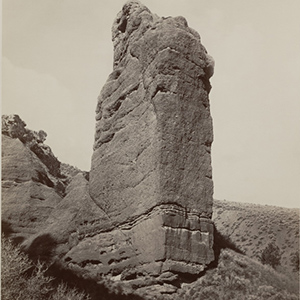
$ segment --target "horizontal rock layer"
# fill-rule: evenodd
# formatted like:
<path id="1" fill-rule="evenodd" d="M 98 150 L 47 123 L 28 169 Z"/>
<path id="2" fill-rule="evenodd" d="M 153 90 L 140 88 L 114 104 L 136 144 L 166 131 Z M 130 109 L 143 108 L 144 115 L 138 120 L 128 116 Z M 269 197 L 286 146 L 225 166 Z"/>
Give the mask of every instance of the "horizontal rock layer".
<path id="1" fill-rule="evenodd" d="M 144 215 L 129 223 L 122 224 L 112 230 L 105 232 L 94 232 L 92 237 L 80 237 L 81 241 L 66 254 L 65 260 L 71 268 L 81 268 L 87 270 L 96 277 L 100 274 L 110 274 L 116 276 L 120 274 L 126 274 L 128 269 L 132 269 L 131 274 L 136 273 L 147 274 L 157 276 L 162 272 L 171 271 L 175 273 L 184 273 L 197 274 L 202 271 L 207 261 L 213 260 L 213 255 L 210 250 L 213 243 L 213 226 L 211 221 L 206 218 L 200 218 L 193 214 L 187 213 L 186 210 L 176 205 L 159 205 Z"/>

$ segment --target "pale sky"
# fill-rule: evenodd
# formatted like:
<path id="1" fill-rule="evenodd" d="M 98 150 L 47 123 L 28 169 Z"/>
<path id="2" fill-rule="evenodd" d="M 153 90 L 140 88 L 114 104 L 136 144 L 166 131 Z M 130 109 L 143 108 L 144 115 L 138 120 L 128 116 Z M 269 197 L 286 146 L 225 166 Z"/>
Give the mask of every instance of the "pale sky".
<path id="1" fill-rule="evenodd" d="M 214 142 L 212 148 L 213 177 L 215 188 L 214 198 L 235 201 L 294 207 L 300 207 L 300 35 L 300 0 L 143 0 L 144 4 L 154 13 L 160 16 L 184 16 L 191 27 L 200 33 L 203 44 L 216 61 L 215 74 L 211 79 L 212 89 L 210 94 L 211 112 L 214 123 Z M 78 0 L 3 0 L 2 81 L 2 114 L 19 114 L 31 130 L 45 130 L 48 134 L 46 142 L 60 160 L 86 170 L 90 169 L 94 132 L 97 97 L 109 74 L 112 70 L 112 59 L 111 24 L 126 1 Z"/>

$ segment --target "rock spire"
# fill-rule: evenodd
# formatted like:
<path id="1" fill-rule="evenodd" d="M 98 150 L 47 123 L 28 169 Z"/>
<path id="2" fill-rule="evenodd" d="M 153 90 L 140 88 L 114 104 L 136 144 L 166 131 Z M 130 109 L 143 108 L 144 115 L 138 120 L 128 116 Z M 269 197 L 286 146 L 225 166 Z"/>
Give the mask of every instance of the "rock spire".
<path id="1" fill-rule="evenodd" d="M 161 18 L 151 13 L 147 7 L 137 1 L 128 1 L 113 23 L 112 34 L 114 49 L 113 71 L 110 75 L 99 96 L 96 113 L 96 128 L 94 150 L 90 175 L 90 195 L 106 214 L 115 229 L 92 238 L 104 249 L 99 258 L 102 272 L 110 272 L 116 275 L 129 268 L 135 268 L 158 274 L 165 271 L 188 273 L 198 273 L 214 259 L 213 250 L 213 226 L 211 220 L 213 187 L 211 163 L 211 146 L 213 139 L 212 121 L 208 95 L 211 88 L 209 80 L 213 73 L 214 62 L 202 44 L 199 34 L 188 26 L 187 21 L 182 17 Z M 104 245 L 107 240 L 114 241 Z"/>

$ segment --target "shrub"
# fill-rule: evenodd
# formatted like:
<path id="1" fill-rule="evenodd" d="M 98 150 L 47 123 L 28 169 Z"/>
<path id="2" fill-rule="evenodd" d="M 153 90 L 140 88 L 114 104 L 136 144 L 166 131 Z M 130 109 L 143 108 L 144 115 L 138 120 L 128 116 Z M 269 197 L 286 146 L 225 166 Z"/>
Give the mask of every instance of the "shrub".
<path id="1" fill-rule="evenodd" d="M 20 247 L 13 245 L 10 240 L 2 237 L 1 250 L 1 258 L 2 262 L 1 273 L 1 299 L 6 300 L 18 299 L 23 300 L 44 300 L 48 299 L 53 300 L 81 300 L 88 299 L 88 297 L 74 289 L 70 289 L 65 284 L 54 285 L 53 278 L 45 275 L 47 269 L 45 265 L 41 263 L 33 264 L 27 256 L 23 253 L 21 251 Z"/>
<path id="2" fill-rule="evenodd" d="M 172 298 L 175 300 L 199 300 L 203 299 L 208 300 L 265 300 L 295 300 L 299 298 L 294 294 L 298 292 L 298 286 L 292 286 L 295 282 L 291 282 L 291 278 L 279 273 L 271 267 L 267 265 L 263 265 L 256 261 L 227 249 L 222 249 L 219 258 L 219 262 L 216 268 L 209 269 L 203 276 L 193 283 L 190 289 L 182 290 L 178 297 Z"/>
<path id="3" fill-rule="evenodd" d="M 296 251 L 295 252 L 291 254 L 291 260 L 290 258 L 291 264 L 292 268 L 293 266 L 293 271 L 298 272 L 299 272 L 299 253 L 300 252 Z"/>
<path id="4" fill-rule="evenodd" d="M 263 251 L 261 255 L 261 262 L 264 264 L 268 264 L 274 268 L 279 265 L 280 265 L 281 255 L 279 247 L 275 244 L 271 242 L 267 246 Z"/>
<path id="5" fill-rule="evenodd" d="M 242 242 L 246 241 L 247 239 L 244 235 L 241 239 Z"/>
<path id="6" fill-rule="evenodd" d="M 206 286 L 208 287 L 204 287 L 199 293 L 199 295 L 198 299 L 215 300 L 222 299 L 222 298 L 219 291 L 214 287 L 212 286 Z"/>
<path id="7" fill-rule="evenodd" d="M 34 270 L 33 266 L 27 256 L 22 253 L 19 248 L 13 246 L 9 240 L 3 239 L 2 242 L 1 252 L 2 262 L 1 274 L 2 296 L 3 299 L 44 299 L 49 291 L 47 288 L 50 279 L 42 276 L 43 268 L 41 264 L 38 264 Z M 27 275 L 31 273 L 33 275 Z"/>
<path id="8" fill-rule="evenodd" d="M 60 284 L 56 290 L 56 292 L 52 295 L 51 300 L 78 300 L 89 299 L 84 293 L 80 292 L 79 293 L 76 289 L 72 289 L 68 288 L 68 286 L 64 284 Z"/>

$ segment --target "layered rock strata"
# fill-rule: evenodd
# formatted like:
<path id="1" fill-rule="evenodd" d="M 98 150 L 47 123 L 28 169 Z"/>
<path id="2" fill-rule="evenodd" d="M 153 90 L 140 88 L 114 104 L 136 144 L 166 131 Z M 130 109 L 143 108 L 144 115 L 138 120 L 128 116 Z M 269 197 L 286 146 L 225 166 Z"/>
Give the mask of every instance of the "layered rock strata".
<path id="1" fill-rule="evenodd" d="M 114 22 L 112 31 L 114 48 L 114 68 L 100 94 L 97 107 L 95 140 L 90 177 L 90 196 L 105 213 L 108 221 L 113 229 L 104 228 L 78 243 L 65 257 L 70 266 L 87 269 L 91 272 L 126 276 L 128 269 L 155 275 L 168 271 L 197 274 L 213 260 L 213 226 L 211 220 L 213 187 L 210 150 L 213 139 L 212 122 L 208 95 L 211 88 L 209 80 L 213 73 L 213 60 L 202 45 L 199 34 L 189 27 L 184 17 L 160 18 L 153 14 L 143 5 L 135 0 L 126 3 Z"/>

